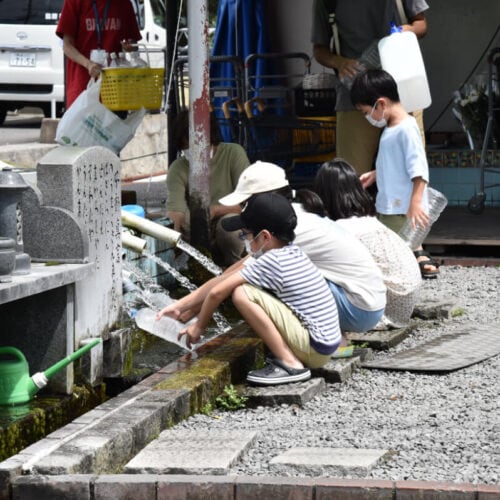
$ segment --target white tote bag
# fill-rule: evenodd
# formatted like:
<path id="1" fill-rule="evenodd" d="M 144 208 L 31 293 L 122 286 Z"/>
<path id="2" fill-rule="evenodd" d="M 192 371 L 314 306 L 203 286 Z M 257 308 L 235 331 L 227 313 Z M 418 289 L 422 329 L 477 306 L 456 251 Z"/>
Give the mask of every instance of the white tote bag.
<path id="1" fill-rule="evenodd" d="M 56 135 L 56 142 L 62 145 L 66 145 L 86 147 L 93 146 L 105 146 L 117 154 L 132 139 L 146 112 L 144 108 L 133 113 L 123 120 L 103 105 L 100 100 L 101 77 L 96 81 L 90 79 L 87 89 L 83 91 L 64 114 L 58 125 Z"/>

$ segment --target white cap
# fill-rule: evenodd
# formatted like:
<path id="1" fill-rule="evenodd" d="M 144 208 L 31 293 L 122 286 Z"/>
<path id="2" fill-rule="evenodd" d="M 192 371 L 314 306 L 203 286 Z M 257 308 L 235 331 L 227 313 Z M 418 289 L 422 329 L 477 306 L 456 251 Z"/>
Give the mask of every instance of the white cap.
<path id="1" fill-rule="evenodd" d="M 237 205 L 245 201 L 253 195 L 279 189 L 289 185 L 284 169 L 272 163 L 257 161 L 245 169 L 240 176 L 236 187 L 233 193 L 229 194 L 218 200 L 223 205 L 230 206 Z"/>

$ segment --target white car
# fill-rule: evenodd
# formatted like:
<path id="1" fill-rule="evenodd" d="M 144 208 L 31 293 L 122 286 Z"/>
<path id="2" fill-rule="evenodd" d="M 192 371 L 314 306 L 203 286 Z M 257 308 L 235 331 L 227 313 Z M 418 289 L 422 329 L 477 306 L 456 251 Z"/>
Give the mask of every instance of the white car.
<path id="1" fill-rule="evenodd" d="M 7 111 L 19 109 L 26 106 L 41 107 L 46 116 L 59 116 L 64 106 L 64 57 L 61 40 L 54 34 L 64 0 L 0 0 L 0 125 L 4 122 Z M 165 8 L 165 0 L 131 0 L 136 12 L 142 36 L 142 42 L 151 48 L 164 49 L 166 42 L 166 33 L 164 28 Z M 151 54 L 151 65 L 155 67 L 163 65 L 163 53 L 157 52 Z"/>
<path id="2" fill-rule="evenodd" d="M 64 99 L 64 72 L 63 65 L 64 59 L 61 40 L 56 36 L 55 30 L 64 0 L 45 0 L 41 1 L 17 0 L 9 2 L 0 9 L 0 125 L 4 121 L 7 111 L 29 106 L 41 107 L 47 116 L 51 114 L 55 116 L 57 106 L 62 106 Z"/>

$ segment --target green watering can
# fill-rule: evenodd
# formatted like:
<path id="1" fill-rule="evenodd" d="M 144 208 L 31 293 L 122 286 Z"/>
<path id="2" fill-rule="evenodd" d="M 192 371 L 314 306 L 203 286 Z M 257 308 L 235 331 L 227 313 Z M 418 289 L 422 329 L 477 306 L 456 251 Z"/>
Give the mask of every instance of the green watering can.
<path id="1" fill-rule="evenodd" d="M 0 347 L 0 355 L 10 355 L 16 359 L 0 361 L 0 405 L 8 405 L 25 403 L 31 400 L 34 395 L 41 389 L 47 385 L 49 379 L 55 375 L 60 370 L 80 357 L 102 341 L 99 337 L 91 342 L 55 364 L 43 372 L 39 372 L 30 377 L 28 363 L 23 353 L 15 347 Z"/>

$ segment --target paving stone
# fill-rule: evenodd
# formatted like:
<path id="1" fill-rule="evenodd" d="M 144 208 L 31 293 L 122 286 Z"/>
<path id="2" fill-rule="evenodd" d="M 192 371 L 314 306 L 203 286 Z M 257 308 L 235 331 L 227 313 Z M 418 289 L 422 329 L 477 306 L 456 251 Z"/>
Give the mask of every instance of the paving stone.
<path id="1" fill-rule="evenodd" d="M 276 500 L 312 500 L 314 498 L 314 485 L 315 481 L 313 478 L 295 477 L 287 477 L 237 476 L 235 481 L 236 483 L 236 493 L 235 497 L 239 500 L 271 499 Z"/>
<path id="2" fill-rule="evenodd" d="M 193 500 L 234 500 L 235 496 L 234 491 L 235 487 L 234 482 L 234 477 L 213 476 L 205 475 L 201 476 L 159 475 L 157 485 L 157 500 L 182 500 L 186 499 Z"/>
<path id="3" fill-rule="evenodd" d="M 481 484 L 476 485 L 477 495 L 477 500 L 496 500 L 500 499 L 500 484 L 491 485 Z"/>
<path id="4" fill-rule="evenodd" d="M 90 482 L 93 476 L 82 475 L 78 476 L 36 476 L 21 476 L 15 479 L 12 485 L 12 500 L 28 500 L 32 499 L 41 500 L 63 500 L 68 499 L 91 500 Z"/>
<path id="5" fill-rule="evenodd" d="M 85 429 L 86 425 L 82 423 L 76 423 L 73 421 L 51 433 L 46 436 L 47 439 L 54 439 L 61 440 L 69 437 Z"/>
<path id="6" fill-rule="evenodd" d="M 380 350 L 396 346 L 410 335 L 413 331 L 416 325 L 411 323 L 409 326 L 403 328 L 397 329 L 382 330 L 378 331 L 374 330 L 366 332 L 356 333 L 358 332 L 347 332 L 346 335 L 347 339 L 359 343 L 365 343 L 373 349 Z"/>
<path id="7" fill-rule="evenodd" d="M 5 460 L 0 463 L 0 499 L 6 499 L 10 498 L 10 485 L 14 478 L 22 473 L 22 468 L 23 460 L 18 454 Z"/>
<path id="8" fill-rule="evenodd" d="M 413 317 L 429 320 L 432 319 L 448 319 L 460 313 L 463 309 L 463 305 L 460 300 L 455 297 L 444 297 L 440 296 L 429 296 L 421 297 L 419 301 L 415 306 L 413 313 Z"/>
<path id="9" fill-rule="evenodd" d="M 389 454 L 388 450 L 374 449 L 332 448 L 298 448 L 290 449 L 284 453 L 273 458 L 270 463 L 270 470 L 276 473 L 284 474 L 292 472 L 319 475 L 331 475 L 344 474 L 364 476 L 385 456 Z"/>
<path id="10" fill-rule="evenodd" d="M 142 405 L 147 405 L 151 403 L 157 403 L 162 406 L 163 422 L 164 420 L 163 429 L 172 424 L 180 421 L 190 415 L 190 391 L 185 389 L 181 389 L 177 390 L 154 390 L 146 393 L 138 399 L 137 404 Z"/>
<path id="11" fill-rule="evenodd" d="M 429 500 L 476 500 L 476 494 L 474 485 L 468 483 L 464 484 L 456 484 L 447 482 L 433 481 L 396 481 L 396 496 L 397 500 L 418 500 L 422 499 Z"/>
<path id="12" fill-rule="evenodd" d="M 98 477 L 94 483 L 94 495 L 93 500 L 129 499 L 138 500 L 150 500 L 156 498 L 156 476 L 146 475 L 104 475 Z"/>
<path id="13" fill-rule="evenodd" d="M 180 430 L 166 430 L 161 433 L 158 439 L 148 445 L 126 465 L 124 471 L 128 473 L 213 474 L 219 475 L 226 474 L 229 469 L 255 440 L 258 432 L 248 431 L 215 431 L 208 433 L 202 433 Z"/>
<path id="14" fill-rule="evenodd" d="M 306 403 L 325 390 L 325 379 L 316 377 L 306 381 L 297 383 L 278 385 L 266 387 L 247 386 L 243 392 L 244 396 L 248 397 L 246 407 L 269 406 L 274 406 L 282 404 L 293 404 L 302 406 Z"/>
<path id="15" fill-rule="evenodd" d="M 326 364 L 323 367 L 313 370 L 313 374 L 324 378 L 326 382 L 333 383 L 344 382 L 350 378 L 354 370 L 359 369 L 360 365 L 360 357 L 353 357 L 351 358 L 344 358 L 332 359 Z"/>
<path id="16" fill-rule="evenodd" d="M 387 480 L 361 479 L 329 478 L 319 478 L 315 483 L 315 500 L 394 500 L 394 485 L 393 481 Z"/>
<path id="17" fill-rule="evenodd" d="M 32 471 L 38 474 L 82 474 L 111 472 L 136 452 L 136 448 L 134 428 L 140 425 L 137 421 L 130 423 L 120 420 L 116 416 L 112 419 L 105 420 L 83 432 L 59 447 L 47 456 L 41 457 L 32 464 Z"/>

